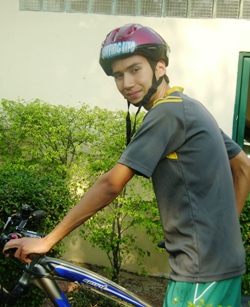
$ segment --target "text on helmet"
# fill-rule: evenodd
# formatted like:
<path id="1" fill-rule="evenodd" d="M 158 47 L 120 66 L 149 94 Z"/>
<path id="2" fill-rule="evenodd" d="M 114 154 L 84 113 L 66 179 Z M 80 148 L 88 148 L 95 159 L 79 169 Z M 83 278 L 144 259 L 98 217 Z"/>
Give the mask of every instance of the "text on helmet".
<path id="1" fill-rule="evenodd" d="M 121 55 L 123 54 L 132 53 L 134 52 L 136 48 L 136 44 L 135 41 L 123 41 L 125 42 L 120 42 L 107 45 L 108 46 L 103 47 L 102 52 L 102 59 L 105 59 Z"/>

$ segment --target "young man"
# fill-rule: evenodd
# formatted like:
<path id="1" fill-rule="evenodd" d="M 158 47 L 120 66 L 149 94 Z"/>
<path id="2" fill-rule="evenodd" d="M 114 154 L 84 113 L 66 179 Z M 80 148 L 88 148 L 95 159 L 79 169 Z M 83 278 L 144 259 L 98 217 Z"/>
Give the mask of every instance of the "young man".
<path id="1" fill-rule="evenodd" d="M 111 170 L 98 179 L 82 199 L 66 216 L 51 233 L 42 239 L 27 239 L 13 240 L 6 244 L 5 249 L 17 248 L 15 256 L 25 261 L 30 261 L 28 255 L 32 253 L 45 253 L 70 232 L 112 201 L 118 195 L 129 180 L 136 174 L 152 178 L 166 240 L 166 248 L 169 254 L 169 261 L 172 272 L 164 303 L 164 307 L 171 306 L 186 307 L 189 302 L 198 303 L 202 299 L 207 304 L 240 307 L 241 276 L 245 271 L 245 255 L 242 242 L 238 218 L 250 188 L 250 162 L 240 147 L 222 132 L 209 112 L 197 101 L 183 94 L 183 89 L 179 87 L 170 88 L 166 72 L 169 48 L 165 41 L 152 29 L 136 24 L 130 24 L 114 30 L 109 33 L 103 43 L 100 56 L 100 63 L 106 74 L 114 77 L 118 89 L 128 102 L 140 108 L 143 106 L 149 112 L 130 143 L 131 134 L 128 132 L 128 145 L 118 162 Z"/>

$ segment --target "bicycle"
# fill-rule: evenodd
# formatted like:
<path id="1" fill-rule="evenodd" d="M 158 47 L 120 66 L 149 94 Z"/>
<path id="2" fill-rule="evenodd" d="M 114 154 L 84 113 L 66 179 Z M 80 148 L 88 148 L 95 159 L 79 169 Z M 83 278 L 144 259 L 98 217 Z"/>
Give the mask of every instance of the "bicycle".
<path id="1" fill-rule="evenodd" d="M 111 300 L 116 301 L 124 306 L 151 307 L 155 307 L 151 303 L 108 279 L 86 268 L 80 267 L 65 261 L 43 255 L 30 255 L 32 262 L 21 267 L 17 265 L 21 272 L 21 276 L 15 286 L 9 291 L 5 289 L 0 280 L 0 307 L 13 307 L 20 297 L 29 290 L 30 286 L 34 285 L 44 292 L 53 305 L 59 307 L 71 307 L 70 303 L 64 292 L 60 288 L 58 281 L 74 282 L 78 285 L 86 286 L 93 291 L 105 297 L 109 297 Z M 45 217 L 45 214 L 43 210 L 32 211 L 28 205 L 24 205 L 20 212 L 8 217 L 4 226 L 2 227 L 0 237 L 0 245 L 1 251 L 9 239 L 15 239 L 23 237 L 32 237 L 41 238 L 46 235 L 25 229 L 26 225 L 31 221 L 35 222 Z M 242 306 L 249 306 L 250 297 L 246 296 L 242 298 Z M 164 240 L 158 243 L 158 247 L 165 248 Z"/>
<path id="2" fill-rule="evenodd" d="M 125 306 L 150 307 L 154 307 L 153 305 L 137 295 L 104 277 L 86 268 L 80 267 L 65 261 L 43 255 L 30 255 L 32 262 L 28 263 L 21 267 L 18 266 L 21 271 L 21 275 L 16 285 L 10 290 L 5 289 L 0 280 L 0 306 L 6 307 L 9 306 L 14 306 L 20 297 L 29 290 L 30 286 L 33 284 L 43 291 L 54 306 L 63 307 L 71 307 L 70 303 L 64 292 L 60 288 L 58 281 L 62 281 L 73 282 L 80 285 L 86 285 L 91 290 L 120 303 Z M 23 237 L 43 238 L 46 235 L 24 229 L 30 221 L 38 221 L 46 216 L 43 210 L 32 211 L 28 205 L 24 205 L 20 212 L 8 217 L 6 222 L 1 231 L 0 240 L 0 246 L 2 251 L 4 245 L 11 239 L 17 239 Z"/>

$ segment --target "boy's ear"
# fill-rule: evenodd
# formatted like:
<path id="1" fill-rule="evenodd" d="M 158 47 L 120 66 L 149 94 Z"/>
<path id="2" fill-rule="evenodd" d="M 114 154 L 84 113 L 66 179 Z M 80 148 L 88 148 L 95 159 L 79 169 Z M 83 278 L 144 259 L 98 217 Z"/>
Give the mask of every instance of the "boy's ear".
<path id="1" fill-rule="evenodd" d="M 161 77 L 165 75 L 166 73 L 166 66 L 164 61 L 163 60 L 159 60 L 156 65 L 156 72 L 158 77 Z"/>

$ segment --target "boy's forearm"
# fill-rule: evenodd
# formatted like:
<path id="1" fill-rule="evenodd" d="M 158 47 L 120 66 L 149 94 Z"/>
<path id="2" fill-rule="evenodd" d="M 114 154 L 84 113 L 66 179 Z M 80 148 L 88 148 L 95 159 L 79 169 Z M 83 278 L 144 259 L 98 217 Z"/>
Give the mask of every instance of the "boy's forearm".
<path id="1" fill-rule="evenodd" d="M 134 175 L 134 171 L 124 166 L 118 164 L 111 170 L 98 179 L 93 185 L 86 193 L 82 199 L 71 209 L 65 217 L 45 239 L 46 244 L 51 248 L 68 234 L 83 223 L 97 212 L 106 206 L 110 203 L 119 195 L 122 190 L 124 186 Z"/>
<path id="2" fill-rule="evenodd" d="M 47 245 L 51 248 L 61 240 L 68 234 L 82 224 L 89 218 L 111 202 L 118 194 L 108 194 L 104 186 L 103 185 L 99 186 L 97 182 L 92 187 L 84 196 L 67 214 L 64 218 L 55 228 L 49 235 L 47 235 L 45 240 Z"/>
<path id="3" fill-rule="evenodd" d="M 236 198 L 238 214 L 240 214 L 244 206 L 246 199 L 248 196 L 250 188 L 250 161 L 243 151 L 241 151 L 237 156 L 230 160 L 230 162 L 232 173 L 234 185 L 235 194 Z"/>

